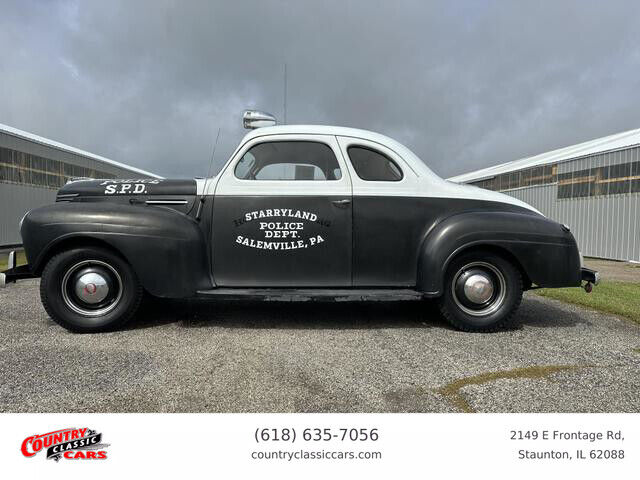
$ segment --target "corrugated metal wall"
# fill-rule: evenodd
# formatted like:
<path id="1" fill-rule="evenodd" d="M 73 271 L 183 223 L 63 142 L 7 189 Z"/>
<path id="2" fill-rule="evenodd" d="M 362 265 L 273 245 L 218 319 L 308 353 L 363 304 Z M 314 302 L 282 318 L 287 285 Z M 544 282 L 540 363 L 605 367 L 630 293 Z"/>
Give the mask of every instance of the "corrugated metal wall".
<path id="1" fill-rule="evenodd" d="M 503 192 L 530 204 L 547 216 L 559 222 L 569 225 L 584 255 L 610 259 L 640 261 L 640 209 L 640 193 L 626 193 L 611 195 L 602 195 L 577 198 L 558 199 L 558 185 L 554 184 L 545 186 L 529 187 Z M 594 155 L 558 164 L 558 174 L 574 172 L 587 169 L 640 161 L 640 148 L 634 147 L 613 152 Z"/>
<path id="2" fill-rule="evenodd" d="M 22 243 L 18 229 L 18 224 L 23 215 L 28 211 L 34 208 L 55 202 L 56 191 L 52 189 L 10 184 L 0 183 L 0 246 L 18 244 Z"/>

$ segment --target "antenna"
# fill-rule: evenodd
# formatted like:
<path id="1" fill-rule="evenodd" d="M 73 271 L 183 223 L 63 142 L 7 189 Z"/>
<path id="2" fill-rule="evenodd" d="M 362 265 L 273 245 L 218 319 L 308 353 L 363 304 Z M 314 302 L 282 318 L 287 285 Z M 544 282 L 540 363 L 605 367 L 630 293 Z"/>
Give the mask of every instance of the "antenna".
<path id="1" fill-rule="evenodd" d="M 284 84 L 283 105 L 283 123 L 287 125 L 287 65 L 288 64 L 284 63 Z"/>
<path id="2" fill-rule="evenodd" d="M 216 137 L 216 139 L 213 146 L 211 155 L 210 160 L 209 168 L 204 183 L 203 190 L 198 207 L 195 218 L 199 222 L 201 214 L 206 198 L 207 188 L 212 169 L 216 151 L 220 135 L 221 129 L 219 126 Z"/>
<path id="3" fill-rule="evenodd" d="M 209 167 L 206 178 L 208 180 L 211 174 L 211 172 L 214 160 L 216 148 L 217 148 L 218 141 L 220 136 L 221 129 L 219 126 L 217 133 L 216 139 L 213 146 Z"/>

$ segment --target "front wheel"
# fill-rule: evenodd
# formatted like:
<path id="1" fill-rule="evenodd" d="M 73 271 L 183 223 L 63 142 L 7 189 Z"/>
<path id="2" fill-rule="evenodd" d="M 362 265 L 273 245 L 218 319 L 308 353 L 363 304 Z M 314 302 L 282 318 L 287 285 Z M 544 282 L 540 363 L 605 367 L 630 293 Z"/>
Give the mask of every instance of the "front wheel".
<path id="1" fill-rule="evenodd" d="M 129 264 L 118 255 L 106 249 L 94 247 L 72 249 L 58 254 L 49 260 L 42 274 L 40 289 L 42 303 L 49 316 L 57 323 L 71 331 L 82 333 L 89 333 L 110 330 L 123 326 L 135 313 L 139 306 L 143 291 L 135 273 Z"/>
<path id="2" fill-rule="evenodd" d="M 511 262 L 493 252 L 469 252 L 454 259 L 449 265 L 445 278 L 443 295 L 439 300 L 441 314 L 455 327 L 461 330 L 473 332 L 491 332 L 506 327 L 520 305 L 523 290 L 521 273 Z"/>

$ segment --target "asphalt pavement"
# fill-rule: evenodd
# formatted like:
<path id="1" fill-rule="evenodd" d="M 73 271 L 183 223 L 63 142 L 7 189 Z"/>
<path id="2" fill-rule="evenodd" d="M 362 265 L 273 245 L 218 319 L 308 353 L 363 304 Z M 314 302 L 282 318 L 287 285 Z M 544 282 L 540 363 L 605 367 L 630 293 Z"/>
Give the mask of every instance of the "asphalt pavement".
<path id="1" fill-rule="evenodd" d="M 446 324 L 432 303 L 415 301 L 393 302 L 325 302 L 163 301 L 148 302 L 127 330 L 104 334 L 82 335 L 69 333 L 48 318 L 39 301 L 38 282 L 34 279 L 0 290 L 0 412 L 518 412 L 639 412 L 640 408 L 640 325 L 527 293 L 511 330 L 490 334 L 472 334 L 455 331 Z"/>

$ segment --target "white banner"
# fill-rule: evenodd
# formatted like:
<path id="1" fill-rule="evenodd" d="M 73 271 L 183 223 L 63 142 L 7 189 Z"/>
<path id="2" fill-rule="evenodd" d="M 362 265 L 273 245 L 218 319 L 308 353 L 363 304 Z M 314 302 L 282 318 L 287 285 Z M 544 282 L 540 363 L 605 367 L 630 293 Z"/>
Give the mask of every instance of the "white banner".
<path id="1" fill-rule="evenodd" d="M 1 414 L 0 457 L 3 478 L 64 478 L 79 474 L 93 479 L 144 472 L 145 476 L 155 475 L 184 477 L 191 474 L 216 478 L 324 478 L 331 474 L 340 478 L 389 478 L 400 474 L 405 478 L 459 478 L 463 476 L 506 478 L 629 478 L 639 471 L 640 421 L 636 414 L 64 414 Z"/>

